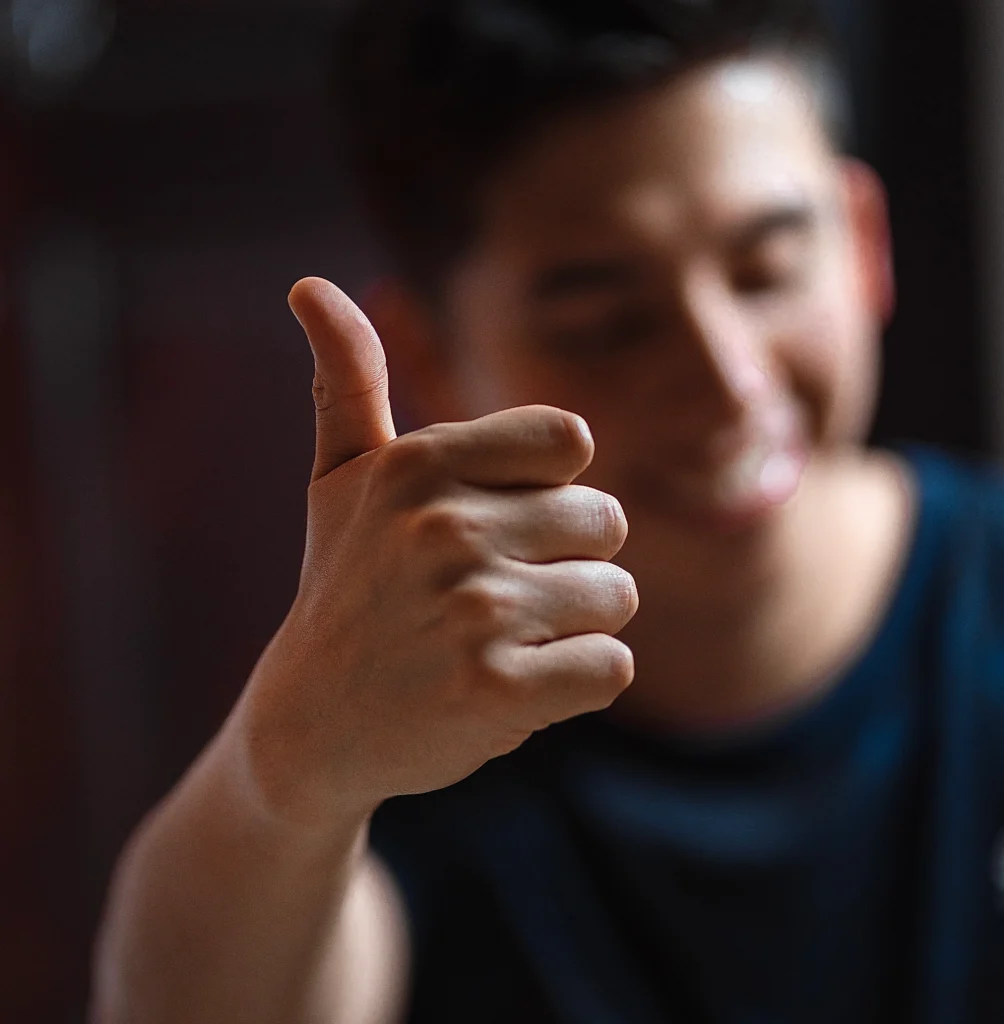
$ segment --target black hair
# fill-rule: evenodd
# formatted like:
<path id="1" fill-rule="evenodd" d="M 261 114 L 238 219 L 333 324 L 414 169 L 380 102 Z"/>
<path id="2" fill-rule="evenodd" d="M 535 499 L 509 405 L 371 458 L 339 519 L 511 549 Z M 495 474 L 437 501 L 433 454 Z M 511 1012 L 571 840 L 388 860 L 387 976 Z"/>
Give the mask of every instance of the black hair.
<path id="1" fill-rule="evenodd" d="M 337 35 L 335 62 L 336 97 L 346 161 L 377 227 L 402 273 L 424 291 L 435 293 L 445 274 L 477 234 L 477 194 L 488 178 L 534 133 L 556 117 L 659 84 L 697 63 L 740 53 L 779 52 L 802 62 L 820 87 L 821 113 L 835 143 L 841 146 L 848 127 L 841 83 L 826 30 L 811 0 L 355 0 Z"/>

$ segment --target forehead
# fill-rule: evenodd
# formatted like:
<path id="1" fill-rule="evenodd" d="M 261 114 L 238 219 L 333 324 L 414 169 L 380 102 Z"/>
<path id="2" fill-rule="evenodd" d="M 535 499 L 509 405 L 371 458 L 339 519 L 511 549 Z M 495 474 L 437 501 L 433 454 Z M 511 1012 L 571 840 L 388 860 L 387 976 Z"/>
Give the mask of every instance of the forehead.
<path id="1" fill-rule="evenodd" d="M 658 89 L 619 100 L 553 125 L 498 174 L 485 191 L 482 248 L 517 259 L 546 260 L 620 244 L 672 243 L 684 245 L 713 235 L 777 202 L 810 202 L 820 199 L 834 179 L 836 160 L 807 77 L 778 59 L 734 59 L 697 67 Z"/>

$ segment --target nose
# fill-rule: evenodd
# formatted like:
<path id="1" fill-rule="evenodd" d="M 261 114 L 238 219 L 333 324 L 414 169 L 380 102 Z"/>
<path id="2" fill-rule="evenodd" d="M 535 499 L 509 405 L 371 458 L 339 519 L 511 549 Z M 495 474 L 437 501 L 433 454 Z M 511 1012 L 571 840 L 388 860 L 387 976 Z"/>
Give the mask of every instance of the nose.
<path id="1" fill-rule="evenodd" d="M 737 419 L 756 404 L 769 389 L 770 382 L 765 367 L 764 344 L 755 324 L 727 288 L 709 280 L 690 282 L 681 295 L 678 314 L 679 335 L 675 341 L 678 352 L 676 379 L 680 389 L 679 399 L 723 419 Z"/>

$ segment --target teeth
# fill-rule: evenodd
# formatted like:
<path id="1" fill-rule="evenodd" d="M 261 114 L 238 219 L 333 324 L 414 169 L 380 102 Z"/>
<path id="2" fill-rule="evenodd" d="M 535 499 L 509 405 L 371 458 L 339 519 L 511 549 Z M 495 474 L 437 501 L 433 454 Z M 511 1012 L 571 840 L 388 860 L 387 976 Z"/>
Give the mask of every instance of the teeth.
<path id="1" fill-rule="evenodd" d="M 761 492 L 768 501 L 776 501 L 786 499 L 797 484 L 799 475 L 799 467 L 797 462 L 791 455 L 784 453 L 779 453 L 771 456 L 764 464 L 760 474 L 759 487 Z"/>
<path id="2" fill-rule="evenodd" d="M 760 491 L 762 478 L 772 459 L 771 448 L 764 443 L 752 447 L 730 466 L 726 467 L 719 475 L 715 485 L 715 490 L 719 500 L 729 503 L 739 501 Z"/>
<path id="3" fill-rule="evenodd" d="M 746 446 L 737 456 L 709 476 L 707 471 L 679 479 L 676 486 L 680 492 L 696 503 L 713 503 L 723 511 L 756 508 L 764 505 L 780 505 L 786 503 L 798 489 L 803 466 L 794 446 L 797 435 L 797 425 L 789 411 L 778 409 L 763 412 Z"/>

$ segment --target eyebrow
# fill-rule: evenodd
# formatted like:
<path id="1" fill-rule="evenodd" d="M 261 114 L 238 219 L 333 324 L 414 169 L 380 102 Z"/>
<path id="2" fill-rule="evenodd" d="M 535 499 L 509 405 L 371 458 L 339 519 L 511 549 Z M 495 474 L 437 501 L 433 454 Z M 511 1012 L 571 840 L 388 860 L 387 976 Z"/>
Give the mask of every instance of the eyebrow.
<path id="1" fill-rule="evenodd" d="M 532 287 L 533 299 L 542 303 L 566 300 L 594 294 L 598 291 L 616 290 L 636 283 L 641 275 L 639 266 L 631 259 L 580 259 L 556 266 L 543 272 Z"/>
<path id="2" fill-rule="evenodd" d="M 817 222 L 820 216 L 813 204 L 807 201 L 797 200 L 770 208 L 758 214 L 739 227 L 730 237 L 731 247 L 742 250 L 753 248 L 771 236 L 783 232 L 808 232 Z"/>

